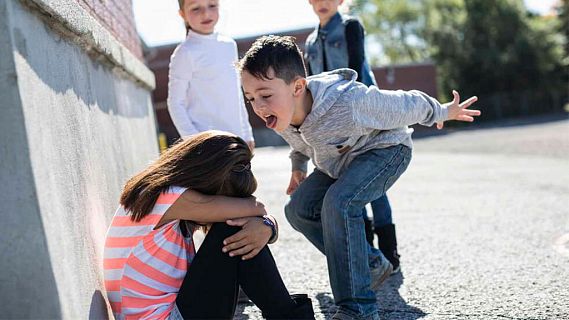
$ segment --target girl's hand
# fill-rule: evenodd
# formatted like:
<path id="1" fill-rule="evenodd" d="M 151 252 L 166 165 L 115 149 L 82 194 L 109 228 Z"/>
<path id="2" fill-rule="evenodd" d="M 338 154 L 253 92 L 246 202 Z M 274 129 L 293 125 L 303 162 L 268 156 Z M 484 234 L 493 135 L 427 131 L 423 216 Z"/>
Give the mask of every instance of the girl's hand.
<path id="1" fill-rule="evenodd" d="M 306 172 L 305 172 L 298 170 L 294 170 L 296 171 L 292 171 L 291 177 L 288 188 L 287 187 L 286 193 L 287 195 L 291 195 L 298 187 L 306 177 Z"/>
<path id="2" fill-rule="evenodd" d="M 457 91 L 453 90 L 452 92 L 454 97 L 452 102 L 446 104 L 448 112 L 448 120 L 453 120 L 470 122 L 474 122 L 474 116 L 478 116 L 482 113 L 478 110 L 471 110 L 467 108 L 479 99 L 475 96 L 471 97 L 464 102 L 460 103 L 460 96 Z M 444 126 L 444 122 L 438 122 L 437 125 L 437 129 L 441 130 Z"/>
<path id="3" fill-rule="evenodd" d="M 242 230 L 229 237 L 224 240 L 222 251 L 229 254 L 231 256 L 242 256 L 242 260 L 246 260 L 255 257 L 268 242 L 272 234 L 272 228 L 264 224 L 262 218 L 258 217 L 246 217 L 244 218 L 234 219 L 225 221 L 229 225 L 242 227 Z"/>

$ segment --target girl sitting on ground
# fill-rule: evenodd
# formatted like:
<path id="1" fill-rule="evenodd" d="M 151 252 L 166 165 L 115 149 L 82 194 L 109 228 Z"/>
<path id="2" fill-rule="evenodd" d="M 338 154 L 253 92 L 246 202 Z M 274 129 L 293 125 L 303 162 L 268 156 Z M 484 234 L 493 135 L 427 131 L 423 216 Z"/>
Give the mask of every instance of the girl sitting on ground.
<path id="1" fill-rule="evenodd" d="M 268 319 L 314 319 L 311 301 L 305 294 L 290 296 L 282 280 L 267 244 L 277 239 L 276 222 L 272 216 L 268 216 L 263 205 L 250 195 L 256 190 L 256 181 L 251 171 L 251 150 L 242 139 L 232 134 L 218 131 L 205 131 L 179 143 L 163 153 L 157 161 L 128 181 L 121 195 L 120 203 L 107 234 L 104 257 L 105 287 L 116 319 L 186 319 L 198 318 L 231 319 L 235 311 L 239 285 Z M 204 242 L 196 253 L 192 234 L 199 228 L 208 230 Z"/>

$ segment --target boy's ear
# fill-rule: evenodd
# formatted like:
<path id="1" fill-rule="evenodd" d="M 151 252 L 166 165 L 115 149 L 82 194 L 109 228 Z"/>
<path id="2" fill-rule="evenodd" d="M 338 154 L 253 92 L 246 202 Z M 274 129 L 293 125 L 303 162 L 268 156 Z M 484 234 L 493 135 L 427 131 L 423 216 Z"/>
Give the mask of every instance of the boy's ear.
<path id="1" fill-rule="evenodd" d="M 293 94 L 294 96 L 298 96 L 304 92 L 306 87 L 307 82 L 305 78 L 301 77 L 299 77 L 295 80 L 294 81 L 294 89 Z"/>
<path id="2" fill-rule="evenodd" d="M 185 17 L 184 12 L 181 8 L 178 12 L 180 17 L 185 21 Z"/>

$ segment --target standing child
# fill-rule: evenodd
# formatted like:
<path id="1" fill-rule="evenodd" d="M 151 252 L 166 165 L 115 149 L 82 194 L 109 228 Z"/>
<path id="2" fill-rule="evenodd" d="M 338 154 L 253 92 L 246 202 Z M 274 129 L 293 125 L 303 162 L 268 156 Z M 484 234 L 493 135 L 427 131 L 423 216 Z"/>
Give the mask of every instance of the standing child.
<path id="1" fill-rule="evenodd" d="M 273 217 L 267 216 L 264 207 L 250 195 L 256 190 L 256 181 L 250 168 L 251 150 L 242 139 L 232 134 L 215 131 L 207 131 L 189 138 L 164 152 L 157 161 L 128 181 L 120 198 L 121 205 L 114 215 L 105 243 L 104 262 L 105 286 L 115 319 L 231 319 L 234 315 L 239 284 L 268 319 L 314 319 L 311 302 L 305 295 L 290 296 L 281 278 L 267 244 L 275 241 L 277 237 L 276 222 Z M 195 228 L 206 226 L 209 230 L 199 251 L 196 253 L 192 236 Z"/>
<path id="2" fill-rule="evenodd" d="M 308 0 L 319 19 L 319 24 L 307 39 L 305 47 L 305 58 L 308 75 L 313 75 L 341 68 L 349 68 L 356 71 L 358 75 L 356 80 L 368 86 L 376 85 L 375 78 L 367 62 L 365 51 L 365 32 L 363 26 L 356 18 L 340 14 L 338 10 L 345 0 Z M 393 266 L 393 273 L 400 272 L 400 265 L 395 228 L 392 222 L 392 210 L 386 194 L 370 203 L 373 213 L 373 231 L 365 207 L 362 212 L 366 223 L 366 236 L 369 243 L 373 246 L 374 232 L 378 238 L 378 247 Z"/>
<path id="3" fill-rule="evenodd" d="M 171 117 L 181 137 L 185 137 L 200 132 L 213 129 L 227 131 L 237 135 L 244 139 L 250 147 L 254 148 L 254 141 L 245 106 L 238 76 L 233 65 L 238 60 L 236 42 L 213 31 L 219 17 L 219 0 L 179 0 L 179 13 L 186 25 L 187 37 L 174 51 L 171 58 L 169 73 L 168 96 L 168 109 Z"/>
<path id="4" fill-rule="evenodd" d="M 380 319 L 375 292 L 392 270 L 392 266 L 379 251 L 367 244 L 361 212 L 366 204 L 381 197 L 403 173 L 411 160 L 412 131 L 406 126 L 417 123 L 428 126 L 435 124 L 440 128 L 445 120 L 473 121 L 480 111 L 466 109 L 477 100 L 475 96 L 462 103 L 457 92 L 453 92 L 454 98 L 452 102 L 442 105 L 435 99 L 419 91 L 394 91 L 380 90 L 375 86 L 368 87 L 356 81 L 356 72 L 349 69 L 340 69 L 307 78 L 301 53 L 291 37 L 268 36 L 256 40 L 239 63 L 243 89 L 256 114 L 291 145 L 292 173 L 288 189 L 294 191 L 285 209 L 287 219 L 295 229 L 301 232 L 326 256 L 332 290 L 338 309 L 332 319 Z M 306 178 L 307 162 L 310 158 L 317 169 Z"/>

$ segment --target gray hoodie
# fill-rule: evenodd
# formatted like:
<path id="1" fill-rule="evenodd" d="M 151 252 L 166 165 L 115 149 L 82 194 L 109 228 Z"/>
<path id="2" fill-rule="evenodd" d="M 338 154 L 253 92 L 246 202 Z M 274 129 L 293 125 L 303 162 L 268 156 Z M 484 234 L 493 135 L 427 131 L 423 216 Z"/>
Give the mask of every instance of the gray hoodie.
<path id="1" fill-rule="evenodd" d="M 380 90 L 375 86 L 368 87 L 356 81 L 357 73 L 350 69 L 338 69 L 333 71 L 309 77 L 307 86 L 314 100 L 311 111 L 298 129 L 290 126 L 280 134 L 292 148 L 290 156 L 292 163 L 292 169 L 306 171 L 308 159 L 312 159 L 314 166 L 333 178 L 338 178 L 355 157 L 373 149 L 379 149 L 400 144 L 412 147 L 411 133 L 414 131 L 406 126 L 418 123 L 429 127 L 438 122 L 447 120 L 448 112 L 437 100 L 419 91 L 399 91 Z"/>

